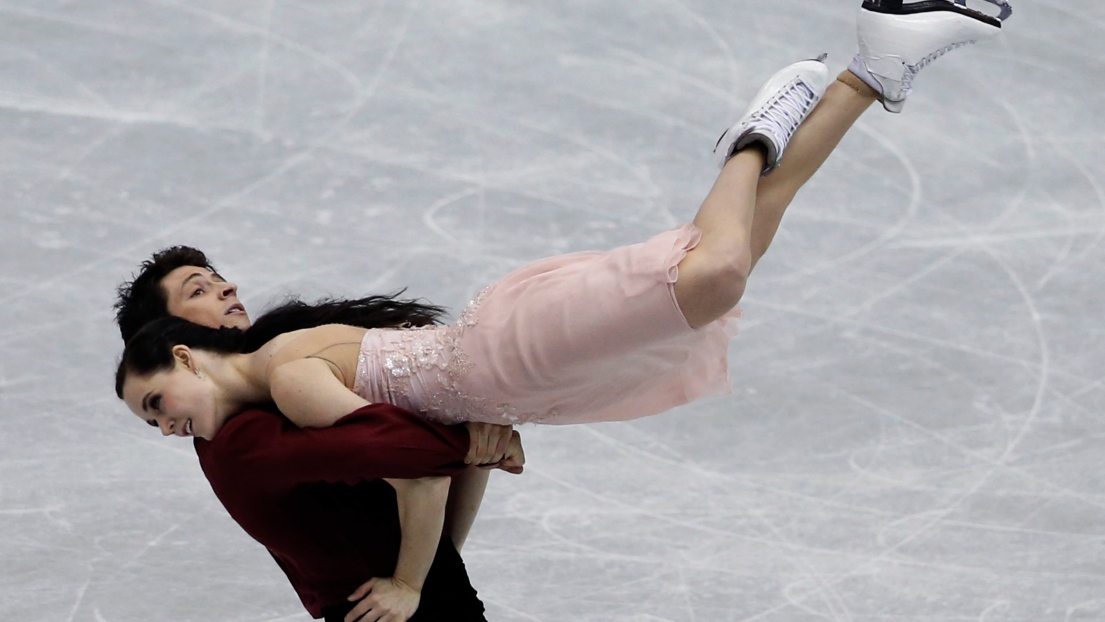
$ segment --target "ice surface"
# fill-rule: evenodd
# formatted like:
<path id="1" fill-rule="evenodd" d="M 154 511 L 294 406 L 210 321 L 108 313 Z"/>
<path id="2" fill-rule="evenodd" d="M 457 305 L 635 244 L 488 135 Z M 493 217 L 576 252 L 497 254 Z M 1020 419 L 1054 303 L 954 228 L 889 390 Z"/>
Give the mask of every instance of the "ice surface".
<path id="1" fill-rule="evenodd" d="M 212 495 L 187 441 L 161 438 L 114 399 L 110 379 L 121 344 L 112 322 L 113 288 L 152 252 L 178 242 L 206 249 L 255 312 L 288 293 L 350 295 L 399 290 L 459 309 L 480 287 L 527 261 L 551 254 L 634 242 L 691 217 L 713 178 L 709 152 L 722 128 L 777 66 L 827 50 L 835 72 L 854 51 L 855 0 L 502 2 L 490 0 L 276 2 L 29 0 L 0 6 L 0 620 L 305 622 L 307 615 L 273 561 L 231 521 Z M 529 463 L 524 477 L 495 476 L 464 557 L 494 621 L 992 621 L 1105 620 L 1105 390 L 1105 121 L 1105 4 L 1095 0 L 1021 0 L 1002 39 L 953 52 L 924 70 L 902 115 L 871 109 L 792 207 L 774 245 L 751 279 L 741 334 L 732 344 L 733 394 L 632 423 L 523 429 Z"/>

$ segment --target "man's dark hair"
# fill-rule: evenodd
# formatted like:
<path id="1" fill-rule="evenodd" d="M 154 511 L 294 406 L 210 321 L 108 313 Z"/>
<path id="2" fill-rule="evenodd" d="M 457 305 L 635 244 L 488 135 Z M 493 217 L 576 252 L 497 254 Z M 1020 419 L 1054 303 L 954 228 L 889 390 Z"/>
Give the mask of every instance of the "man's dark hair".
<path id="1" fill-rule="evenodd" d="M 167 296 L 161 282 L 169 273 L 178 268 L 186 266 L 194 266 L 206 268 L 214 272 L 214 268 L 202 251 L 188 246 L 174 246 L 155 253 L 152 257 L 141 264 L 138 274 L 130 281 L 125 282 L 118 287 L 115 305 L 117 324 L 124 342 L 129 341 L 134 334 L 146 324 L 157 319 L 169 316 Z"/>

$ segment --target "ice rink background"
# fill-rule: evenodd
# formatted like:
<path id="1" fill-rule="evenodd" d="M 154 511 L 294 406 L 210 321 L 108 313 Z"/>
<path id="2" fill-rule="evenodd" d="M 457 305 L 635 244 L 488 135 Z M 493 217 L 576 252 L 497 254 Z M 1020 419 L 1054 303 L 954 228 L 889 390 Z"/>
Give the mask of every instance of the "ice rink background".
<path id="1" fill-rule="evenodd" d="M 603 0 L 532 3 L 497 1 L 27 1 L 0 5 L 0 619 L 74 622 L 175 621 L 305 622 L 308 618 L 280 570 L 215 501 L 186 439 L 165 439 L 133 417 L 113 395 L 110 379 L 121 344 L 112 322 L 113 288 L 153 251 L 178 242 L 205 248 L 254 313 L 285 295 L 355 295 L 400 289 L 458 310 L 484 285 L 527 261 L 551 254 L 631 243 L 690 218 L 713 178 L 709 152 L 720 130 L 776 67 L 826 50 L 837 72 L 853 53 L 856 0 L 734 1 Z M 751 279 L 740 336 L 731 344 L 734 393 L 633 423 L 522 429 L 530 462 L 523 477 L 495 476 L 464 556 L 493 621 L 984 621 L 1105 620 L 1105 393 L 1105 189 L 1105 4 L 1094 0 L 1022 0 L 1002 39 L 953 53 L 924 70 L 902 116 L 872 108 L 793 206 L 774 245 Z"/>

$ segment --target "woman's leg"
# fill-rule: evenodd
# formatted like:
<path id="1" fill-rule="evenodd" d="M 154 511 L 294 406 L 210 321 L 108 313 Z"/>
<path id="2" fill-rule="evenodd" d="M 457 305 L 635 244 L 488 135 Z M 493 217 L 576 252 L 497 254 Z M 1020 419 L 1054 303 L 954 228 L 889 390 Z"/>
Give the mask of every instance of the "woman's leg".
<path id="1" fill-rule="evenodd" d="M 694 328 L 706 325 L 734 307 L 743 294 L 745 282 L 753 264 L 751 252 L 757 186 L 765 160 L 764 152 L 757 146 L 739 152 L 728 160 L 699 209 L 693 222 L 702 232 L 701 240 L 678 265 L 679 275 L 674 287 L 675 297 L 688 324 Z"/>
<path id="2" fill-rule="evenodd" d="M 702 242 L 679 264 L 680 276 L 675 285 L 675 296 L 689 324 L 696 328 L 715 320 L 736 305 L 743 293 L 748 275 L 772 241 L 785 211 L 798 191 L 821 166 L 862 113 L 876 101 L 877 93 L 846 70 L 826 91 L 820 102 L 794 133 L 778 168 L 761 180 L 759 174 L 764 155 L 757 148 L 740 152 L 727 163 L 700 208 L 693 223 L 702 230 Z"/>
<path id="3" fill-rule="evenodd" d="M 876 99 L 875 92 L 849 73 L 845 71 L 826 91 L 821 101 L 794 133 L 778 168 L 761 180 L 760 173 L 764 158 L 760 149 L 745 149 L 728 161 L 695 217 L 694 224 L 702 230 L 702 240 L 679 265 L 679 278 L 674 287 L 676 299 L 689 324 L 696 328 L 715 320 L 735 306 L 743 294 L 748 274 L 766 250 L 779 226 L 783 213 L 799 189 L 824 162 L 850 127 Z"/>
<path id="4" fill-rule="evenodd" d="M 860 50 L 846 71 L 827 89 L 821 102 L 794 132 L 778 171 L 760 181 L 751 201 L 749 195 L 756 182 L 749 180 L 747 158 L 726 165 L 694 221 L 703 231 L 703 240 L 680 264 L 680 275 L 675 287 L 675 296 L 690 326 L 698 328 L 714 320 L 732 308 L 742 297 L 748 274 L 772 241 L 784 212 L 800 187 L 814 174 L 860 115 L 878 98 L 890 112 L 899 112 L 911 91 L 916 73 L 936 58 L 957 47 L 996 36 L 1011 13 L 1007 0 L 986 0 L 1002 9 L 999 17 L 990 17 L 956 2 L 912 2 L 906 5 L 900 0 L 884 0 L 863 3 L 858 22 Z"/>
<path id="5" fill-rule="evenodd" d="M 800 189 L 821 166 L 855 122 L 877 99 L 877 93 L 848 71 L 844 71 L 828 88 L 820 103 L 798 129 L 788 145 L 786 158 L 782 160 L 778 169 L 760 181 L 757 192 L 751 239 L 751 265 L 753 268 L 767 250 L 778 228 L 784 212 Z"/>

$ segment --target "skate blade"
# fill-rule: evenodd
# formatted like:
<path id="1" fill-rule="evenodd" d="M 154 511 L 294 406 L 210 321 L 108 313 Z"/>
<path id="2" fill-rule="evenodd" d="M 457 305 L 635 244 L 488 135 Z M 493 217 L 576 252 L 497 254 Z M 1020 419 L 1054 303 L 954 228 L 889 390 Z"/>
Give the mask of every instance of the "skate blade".
<path id="1" fill-rule="evenodd" d="M 1007 0 L 982 0 L 1000 8 L 1000 11 L 997 17 L 998 20 L 1003 22 L 1009 18 L 1012 14 L 1012 8 L 1010 4 Z M 955 4 L 967 9 L 967 0 L 954 0 Z"/>
<path id="2" fill-rule="evenodd" d="M 897 15 L 907 15 L 932 12 L 951 11 L 993 26 L 1000 29 L 1002 24 L 1012 13 L 1012 8 L 1008 0 L 982 0 L 1000 9 L 996 17 L 975 9 L 968 7 L 967 0 L 924 0 L 906 3 L 901 0 L 864 0 L 862 8 L 869 11 Z"/>
<path id="3" fill-rule="evenodd" d="M 1012 5 L 1006 0 L 984 0 L 987 2 L 996 6 L 1001 10 L 997 18 L 999 21 L 1003 22 L 1009 18 L 1012 14 Z"/>

